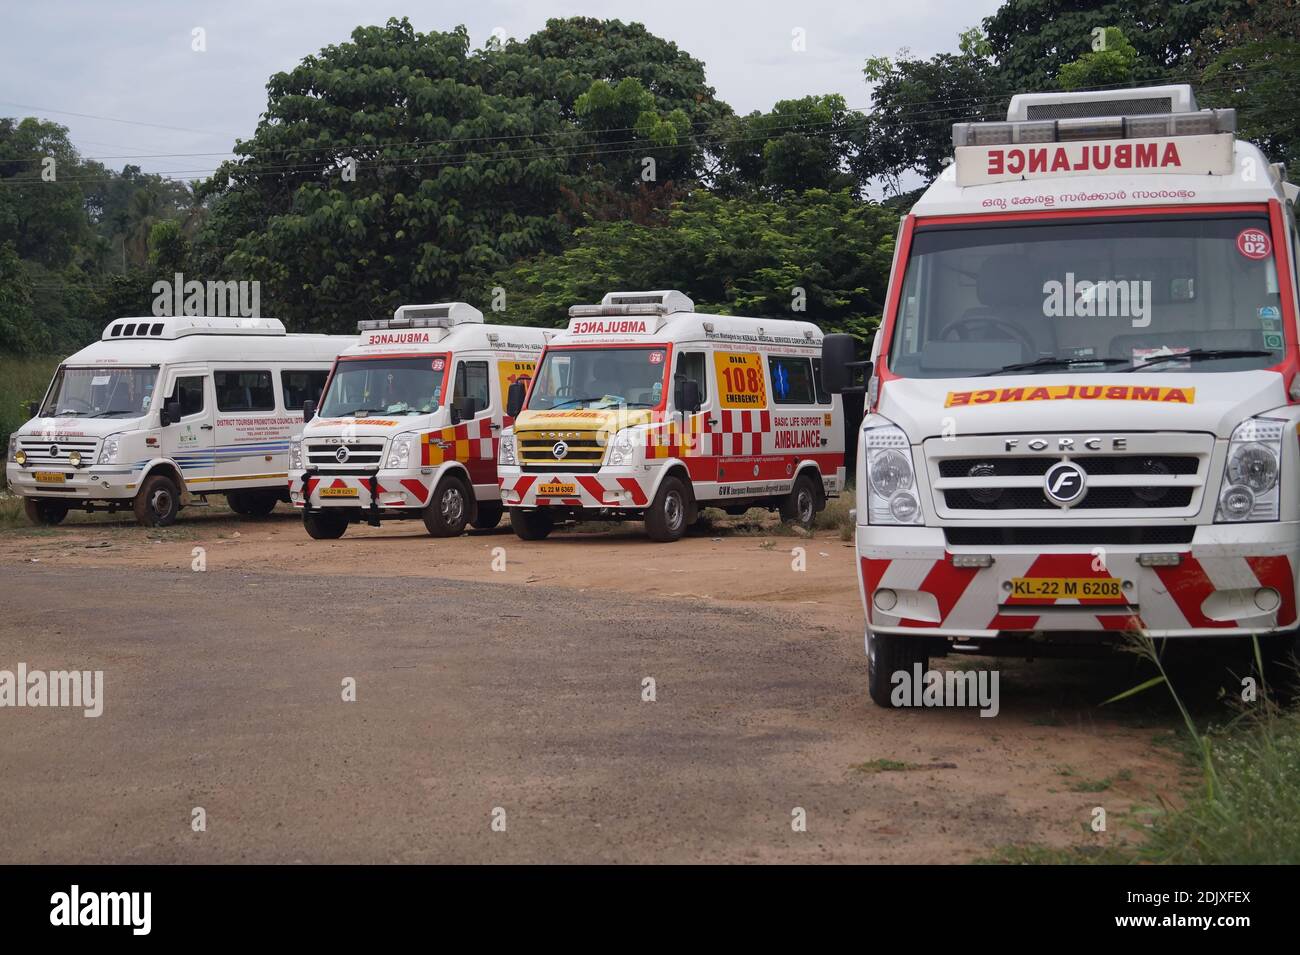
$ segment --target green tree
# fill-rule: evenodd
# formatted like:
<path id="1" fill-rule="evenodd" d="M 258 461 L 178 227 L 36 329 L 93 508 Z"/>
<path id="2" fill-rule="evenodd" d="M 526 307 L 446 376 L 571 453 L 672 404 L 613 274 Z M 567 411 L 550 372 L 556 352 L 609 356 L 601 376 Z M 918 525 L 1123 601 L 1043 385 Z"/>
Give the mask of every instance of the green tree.
<path id="1" fill-rule="evenodd" d="M 1093 51 L 1094 29 L 1119 26 L 1130 39 L 1138 54 L 1131 80 L 1140 83 L 1167 81 L 1179 74 L 1203 32 L 1231 12 L 1245 7 L 1246 0 L 1065 0 L 1009 0 L 983 22 L 993 56 L 1008 88 L 1013 92 L 1032 92 L 1053 89 L 1064 65 Z"/>
<path id="2" fill-rule="evenodd" d="M 560 326 L 572 304 L 596 301 L 611 289 L 678 288 L 692 296 L 701 310 L 808 319 L 829 330 L 847 330 L 864 335 L 874 328 L 882 311 L 898 216 L 876 205 L 857 200 L 849 189 L 833 193 L 815 189 L 774 200 L 749 197 L 723 198 L 700 191 L 673 207 L 663 225 L 644 225 L 631 222 L 594 222 L 576 231 L 574 244 L 563 252 L 522 261 L 493 277 L 491 284 L 506 289 L 507 307 L 500 320 L 531 325 Z"/>
<path id="3" fill-rule="evenodd" d="M 1116 87 L 1131 83 L 1138 63 L 1138 52 L 1118 27 L 1107 27 L 1098 35 L 1095 48 L 1075 60 L 1063 65 L 1058 78 L 1059 88 L 1070 91 L 1102 87 Z"/>

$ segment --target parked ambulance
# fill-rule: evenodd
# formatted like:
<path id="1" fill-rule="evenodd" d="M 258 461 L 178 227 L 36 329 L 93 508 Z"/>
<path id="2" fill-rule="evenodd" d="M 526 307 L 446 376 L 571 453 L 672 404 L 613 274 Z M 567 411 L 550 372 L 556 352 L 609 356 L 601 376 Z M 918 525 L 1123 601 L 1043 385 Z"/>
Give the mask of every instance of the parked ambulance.
<path id="1" fill-rule="evenodd" d="M 502 414 L 504 398 L 513 383 L 532 374 L 548 333 L 542 329 L 486 325 L 479 310 L 460 302 L 399 307 L 391 320 L 362 321 L 358 343 L 338 357 L 318 409 L 313 401 L 304 410 L 306 422 L 301 437 L 290 445 L 290 497 L 302 511 L 305 529 L 313 539 L 337 539 L 351 523 L 363 521 L 377 527 L 383 520 L 421 518 L 433 536 L 457 536 L 470 524 L 478 528 L 496 527 L 502 515 L 495 461 L 500 430 L 510 419 Z"/>
<path id="2" fill-rule="evenodd" d="M 821 330 L 809 322 L 696 313 L 689 297 L 677 291 L 609 292 L 598 305 L 572 306 L 568 328 L 549 342 L 525 399 L 523 385 L 516 387 L 511 406 L 518 418 L 502 437 L 498 467 L 503 502 L 510 508 L 512 527 L 521 539 L 544 539 L 558 523 L 582 519 L 644 519 L 649 537 L 660 542 L 678 540 L 706 504 L 737 515 L 754 506 L 778 510 L 784 519 L 810 526 L 817 511 L 844 487 L 843 422 L 841 400 L 821 389 Z"/>
<path id="3" fill-rule="evenodd" d="M 1300 353 L 1297 349 L 1295 189 L 1253 144 L 1235 139 L 1233 110 L 1199 110 L 1189 86 L 1167 86 L 1119 91 L 1015 95 L 1005 121 L 955 125 L 955 161 L 902 222 L 883 322 L 867 361 L 854 368 L 852 341 L 826 336 L 825 381 L 832 393 L 848 390 L 855 370 L 865 370 L 867 405 L 857 464 L 857 548 L 867 624 L 870 696 L 889 706 L 893 675 L 953 649 L 1026 655 L 1090 646 L 1128 630 L 1163 638 L 1262 635 L 1273 653 L 1294 641 L 1300 544 Z"/>
<path id="4" fill-rule="evenodd" d="M 223 494 L 235 513 L 257 516 L 268 514 L 278 501 L 285 500 L 286 456 L 290 435 L 301 427 L 301 403 L 318 395 L 335 356 L 354 340 L 351 336 L 289 335 L 276 319 L 180 316 L 117 319 L 105 328 L 101 340 L 72 355 L 59 366 L 42 402 L 30 406 L 31 419 L 9 438 L 6 474 L 11 491 L 24 498 L 28 518 L 35 524 L 59 524 L 71 509 L 115 511 L 130 508 L 145 526 L 169 526 L 183 506 L 212 494 Z"/>

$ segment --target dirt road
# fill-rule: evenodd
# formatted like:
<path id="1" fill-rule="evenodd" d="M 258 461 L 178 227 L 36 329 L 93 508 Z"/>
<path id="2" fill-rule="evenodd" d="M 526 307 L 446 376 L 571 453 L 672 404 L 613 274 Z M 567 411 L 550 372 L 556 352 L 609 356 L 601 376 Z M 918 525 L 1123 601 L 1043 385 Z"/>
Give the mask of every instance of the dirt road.
<path id="1" fill-rule="evenodd" d="M 103 670 L 105 712 L 93 720 L 72 709 L 0 708 L 0 862 L 970 861 L 1012 844 L 1087 845 L 1125 837 L 1134 810 L 1178 793 L 1180 762 L 1155 740 L 1169 724 L 1135 709 L 1099 711 L 1094 705 L 1131 676 L 1125 662 L 1002 664 L 999 716 L 948 710 L 888 712 L 868 704 L 852 549 L 835 537 L 701 536 L 670 545 L 649 544 L 637 529 L 524 543 L 506 531 L 435 542 L 417 524 L 351 531 L 341 542 L 310 542 L 293 515 L 242 523 L 215 513 L 161 532 L 102 522 L 0 533 L 0 668 Z M 1103 835 L 1087 830 L 1097 805 L 1113 820 Z M 206 811 L 207 831 L 191 830 L 195 807 Z M 341 698 L 348 678 L 355 680 L 356 702 Z M 791 829 L 799 808 L 806 814 L 806 832 Z M 655 701 L 643 700 L 647 677 L 654 681 Z"/>

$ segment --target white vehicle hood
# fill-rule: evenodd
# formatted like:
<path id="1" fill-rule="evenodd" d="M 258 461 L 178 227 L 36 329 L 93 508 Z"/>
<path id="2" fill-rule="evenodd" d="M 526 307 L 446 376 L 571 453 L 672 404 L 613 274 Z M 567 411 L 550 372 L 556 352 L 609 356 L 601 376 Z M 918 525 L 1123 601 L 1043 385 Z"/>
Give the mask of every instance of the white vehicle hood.
<path id="1" fill-rule="evenodd" d="M 1272 371 L 1256 370 L 1224 373 L 1178 373 L 1039 374 L 939 379 L 892 379 L 882 384 L 878 412 L 904 429 L 913 444 L 943 434 L 968 435 L 997 433 L 1179 431 L 1209 432 L 1226 439 L 1241 420 L 1287 404 L 1282 375 Z"/>
<path id="2" fill-rule="evenodd" d="M 122 417 L 94 418 L 70 416 L 40 417 L 32 419 L 18 429 L 17 433 L 20 438 L 36 437 L 54 440 L 65 438 L 103 438 L 116 433 L 128 431 L 147 430 L 151 427 L 147 417 Z"/>

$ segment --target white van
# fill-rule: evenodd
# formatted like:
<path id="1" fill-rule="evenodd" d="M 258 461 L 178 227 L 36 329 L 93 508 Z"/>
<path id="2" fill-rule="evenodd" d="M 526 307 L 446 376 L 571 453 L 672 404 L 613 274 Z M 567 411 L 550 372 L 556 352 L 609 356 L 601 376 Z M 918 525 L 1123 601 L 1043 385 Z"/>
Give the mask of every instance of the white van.
<path id="1" fill-rule="evenodd" d="M 1297 336 L 1297 190 L 1254 144 L 1236 138 L 1233 110 L 1199 110 L 1190 87 L 1181 85 L 1095 92 L 1026 94 L 1013 97 L 1006 121 L 955 125 L 955 163 L 925 193 L 902 222 L 884 315 L 868 362 L 856 362 L 852 340 L 827 335 L 824 366 L 830 391 L 848 390 L 858 369 L 866 371 L 866 410 L 858 452 L 856 532 L 871 697 L 890 706 L 894 678 L 951 651 L 1030 656 L 1084 652 L 1134 631 L 1159 640 L 1260 636 L 1266 655 L 1279 656 L 1295 644 L 1300 553 L 1300 347 Z"/>
<path id="2" fill-rule="evenodd" d="M 811 322 L 696 313 L 691 299 L 679 291 L 609 292 L 600 304 L 572 306 L 568 328 L 549 342 L 525 402 L 521 383 L 515 397 L 524 408 L 502 439 L 498 468 L 503 502 L 510 508 L 512 526 L 521 539 L 542 539 L 562 521 L 644 519 L 648 535 L 656 541 L 677 541 L 705 504 L 737 515 L 755 506 L 779 511 L 784 519 L 810 527 L 818 510 L 845 486 L 842 401 L 821 388 L 821 330 Z"/>
<path id="3" fill-rule="evenodd" d="M 505 397 L 513 383 L 532 375 L 546 339 L 552 330 L 484 324 L 482 312 L 463 302 L 399 306 L 391 320 L 361 321 L 359 341 L 338 357 L 316 415 L 314 402 L 307 410 L 303 435 L 290 446 L 290 498 L 302 510 L 305 530 L 314 539 L 337 539 L 356 521 L 378 526 L 382 520 L 420 518 L 433 536 L 458 536 L 469 524 L 481 529 L 496 527 L 502 515 L 496 465 L 500 429 L 511 421 L 502 414 Z"/>
<path id="4" fill-rule="evenodd" d="M 267 515 L 278 501 L 286 500 L 286 454 L 290 436 L 300 428 L 302 402 L 318 396 L 334 357 L 355 340 L 352 336 L 289 335 L 276 319 L 182 316 L 117 319 L 106 327 L 101 340 L 72 355 L 59 366 L 42 402 L 31 406 L 32 419 L 10 436 L 6 472 L 10 490 L 25 498 L 26 514 L 34 524 L 58 525 L 71 509 L 113 512 L 131 507 L 140 524 L 166 527 L 193 498 L 222 493 L 236 514 Z"/>

